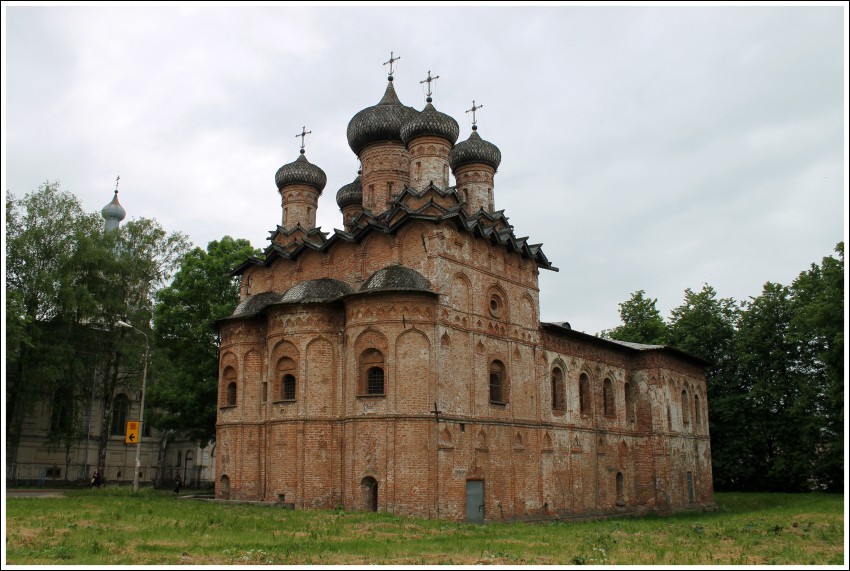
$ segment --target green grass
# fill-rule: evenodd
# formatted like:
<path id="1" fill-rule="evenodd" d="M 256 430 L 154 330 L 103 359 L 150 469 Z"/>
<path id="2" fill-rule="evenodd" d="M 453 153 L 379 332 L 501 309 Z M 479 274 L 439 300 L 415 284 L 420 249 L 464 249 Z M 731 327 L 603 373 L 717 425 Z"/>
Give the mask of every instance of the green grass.
<path id="1" fill-rule="evenodd" d="M 844 496 L 820 494 L 716 494 L 717 511 L 659 517 L 625 518 L 581 522 L 489 524 L 482 526 L 369 513 L 285 510 L 266 506 L 218 503 L 174 498 L 170 493 L 144 489 L 134 495 L 129 488 L 108 487 L 100 490 L 71 490 L 65 498 L 6 498 L 6 563 L 14 565 L 232 565 L 271 564 L 294 565 L 435 565 L 439 564 L 568 565 L 844 565 Z"/>

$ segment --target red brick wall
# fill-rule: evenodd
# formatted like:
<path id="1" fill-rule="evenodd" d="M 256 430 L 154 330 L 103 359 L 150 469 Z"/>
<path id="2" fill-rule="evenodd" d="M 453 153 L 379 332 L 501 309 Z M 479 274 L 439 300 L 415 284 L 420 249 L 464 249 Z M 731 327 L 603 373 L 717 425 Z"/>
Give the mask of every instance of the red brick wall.
<path id="1" fill-rule="evenodd" d="M 326 277 L 343 280 L 357 290 L 372 273 L 396 262 L 420 271 L 436 294 L 406 292 L 358 294 L 333 304 L 283 305 L 267 309 L 265 315 L 222 323 L 221 389 L 226 392 L 224 372 L 228 366 L 238 371 L 239 395 L 236 407 L 221 406 L 218 421 L 218 475 L 230 479 L 230 498 L 293 502 L 303 508 L 343 506 L 347 509 L 367 509 L 361 484 L 366 477 L 377 480 L 379 511 L 465 520 L 466 481 L 483 479 L 487 520 L 588 516 L 713 505 L 704 373 L 693 363 L 661 351 L 637 352 L 598 340 L 540 330 L 536 264 L 447 224 L 410 223 L 397 235 L 374 234 L 359 244 L 338 243 L 331 253 L 306 251 L 295 261 L 280 259 L 268 267 L 250 268 L 254 294 L 271 289 L 282 292 L 302 281 Z M 363 396 L 359 358 L 366 349 L 377 349 L 384 355 L 385 395 Z M 296 401 L 274 402 L 273 385 L 279 381 L 276 366 L 283 355 L 297 363 Z M 505 365 L 507 385 L 505 405 L 489 402 L 489 366 L 496 358 Z M 551 372 L 556 363 L 564 373 L 566 405 L 562 412 L 551 409 Z M 592 410 L 584 416 L 579 412 L 578 381 L 582 372 L 589 376 Z M 635 387 L 635 419 L 626 419 L 625 382 Z M 604 379 L 611 379 L 614 414 L 603 415 Z M 689 391 L 690 424 L 682 424 L 681 390 Z M 617 473 L 623 475 L 623 505 L 617 505 Z M 701 423 L 695 423 L 693 394 L 699 395 Z M 688 503 L 687 472 L 693 477 L 694 503 Z M 495 314 L 488 303 L 497 294 L 503 305 Z M 262 382 L 268 383 L 268 400 L 262 402 Z M 219 480 L 216 493 L 223 498 L 224 489 Z"/>

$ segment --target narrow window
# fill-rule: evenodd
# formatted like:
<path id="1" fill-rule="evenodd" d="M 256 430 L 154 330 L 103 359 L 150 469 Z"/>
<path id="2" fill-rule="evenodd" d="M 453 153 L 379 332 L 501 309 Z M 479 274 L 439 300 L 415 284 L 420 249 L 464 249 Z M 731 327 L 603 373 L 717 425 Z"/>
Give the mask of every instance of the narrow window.
<path id="1" fill-rule="evenodd" d="M 59 389 L 53 394 L 51 415 L 49 432 L 53 435 L 67 434 L 72 431 L 73 423 L 73 400 L 68 389 Z"/>
<path id="2" fill-rule="evenodd" d="M 223 399 L 222 406 L 236 406 L 236 372 L 232 367 L 228 367 L 223 371 L 224 384 L 225 390 L 222 396 Z"/>
<path id="3" fill-rule="evenodd" d="M 605 416 L 611 417 L 615 416 L 615 410 L 614 395 L 612 381 L 606 378 L 603 383 L 603 411 Z"/>
<path id="4" fill-rule="evenodd" d="M 616 476 L 616 506 L 625 506 L 624 491 L 624 478 L 622 473 L 618 472 Z"/>
<path id="5" fill-rule="evenodd" d="M 559 367 L 555 367 L 552 372 L 552 404 L 553 410 L 562 411 L 565 407 L 565 388 L 564 375 L 562 371 Z"/>
<path id="6" fill-rule="evenodd" d="M 629 423 L 635 421 L 635 405 L 634 390 L 632 385 L 627 382 L 624 387 L 626 412 L 626 418 Z"/>
<path id="7" fill-rule="evenodd" d="M 695 427 L 701 426 L 701 416 L 700 401 L 699 396 L 695 394 L 694 397 L 694 409 L 695 423 Z"/>
<path id="8" fill-rule="evenodd" d="M 496 403 L 503 404 L 507 401 L 506 396 L 506 378 L 504 366 L 501 361 L 496 360 L 491 363 L 489 373 L 490 401 Z"/>
<path id="9" fill-rule="evenodd" d="M 296 380 L 294 376 L 290 374 L 285 374 L 282 380 L 282 400 L 295 400 L 296 396 Z"/>
<path id="10" fill-rule="evenodd" d="M 579 397 L 580 413 L 584 415 L 590 414 L 591 410 L 590 389 L 588 376 L 585 374 L 581 374 L 579 381 Z"/>
<path id="11" fill-rule="evenodd" d="M 687 391 L 683 390 L 681 394 L 682 422 L 686 426 L 690 424 L 689 405 Z"/>
<path id="12" fill-rule="evenodd" d="M 113 435 L 125 435 L 127 419 L 129 411 L 129 400 L 127 396 L 123 394 L 118 394 L 113 401 L 113 405 L 111 429 L 110 433 Z"/>
<path id="13" fill-rule="evenodd" d="M 262 402 L 267 402 L 268 394 L 268 383 L 263 381 L 262 386 Z"/>
<path id="14" fill-rule="evenodd" d="M 236 382 L 229 382 L 227 386 L 227 406 L 236 406 Z"/>

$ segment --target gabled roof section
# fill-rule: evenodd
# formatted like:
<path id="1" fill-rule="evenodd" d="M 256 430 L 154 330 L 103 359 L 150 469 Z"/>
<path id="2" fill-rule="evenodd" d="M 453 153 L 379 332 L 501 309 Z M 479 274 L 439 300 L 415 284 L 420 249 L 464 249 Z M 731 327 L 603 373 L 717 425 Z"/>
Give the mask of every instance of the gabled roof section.
<path id="1" fill-rule="evenodd" d="M 464 209 L 464 203 L 454 187 L 441 189 L 431 184 L 421 191 L 406 186 L 391 203 L 388 210 L 378 216 L 366 209 L 349 223 L 349 230 L 335 229 L 332 235 L 317 229 L 304 229 L 299 225 L 289 231 L 279 226 L 270 235 L 271 245 L 264 251 L 265 259 L 251 258 L 232 271 L 230 275 L 240 275 L 251 265 L 269 266 L 276 258 L 295 259 L 305 250 L 328 251 L 338 241 L 358 243 L 373 232 L 394 234 L 407 224 L 416 221 L 449 222 L 455 225 L 458 229 L 487 240 L 527 259 L 533 260 L 541 268 L 558 272 L 541 250 L 541 244 L 529 245 L 526 237 L 516 237 L 503 211 L 489 212 L 482 210 L 469 214 Z"/>
<path id="2" fill-rule="evenodd" d="M 294 244 L 300 242 L 305 242 L 320 246 L 327 241 L 327 232 L 322 232 L 320 228 L 316 228 L 304 229 L 299 222 L 296 226 L 288 230 L 278 224 L 276 230 L 270 232 L 268 240 L 272 241 L 272 245 L 266 249 L 266 254 L 275 245 L 280 245 L 284 250 L 292 249 Z"/>
<path id="3" fill-rule="evenodd" d="M 571 338 L 603 346 L 624 350 L 629 353 L 635 354 L 655 351 L 672 354 L 695 363 L 705 368 L 713 364 L 699 357 L 673 347 L 662 345 L 650 345 L 604 338 L 573 330 L 567 322 L 556 323 L 546 322 L 541 322 L 541 329 L 549 333 L 563 337 Z"/>

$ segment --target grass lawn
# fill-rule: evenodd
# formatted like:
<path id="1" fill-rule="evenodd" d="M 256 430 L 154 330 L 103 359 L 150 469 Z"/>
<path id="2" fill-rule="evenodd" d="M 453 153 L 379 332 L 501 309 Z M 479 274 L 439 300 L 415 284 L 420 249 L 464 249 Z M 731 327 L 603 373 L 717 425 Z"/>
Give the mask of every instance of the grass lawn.
<path id="1" fill-rule="evenodd" d="M 717 511 L 710 512 L 564 523 L 524 523 L 476 525 L 402 517 L 383 514 L 334 511 L 296 511 L 256 505 L 224 504 L 173 497 L 170 492 L 145 489 L 134 495 L 128 487 L 108 487 L 97 490 L 69 490 L 64 498 L 6 498 L 6 565 L 240 565 L 263 564 L 298 565 L 435 565 L 439 564 L 568 565 L 841 565 L 845 564 L 844 501 L 843 495 L 795 494 L 716 493 Z"/>

